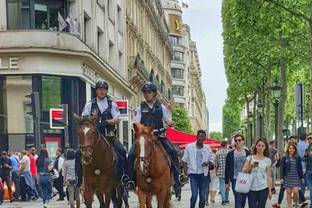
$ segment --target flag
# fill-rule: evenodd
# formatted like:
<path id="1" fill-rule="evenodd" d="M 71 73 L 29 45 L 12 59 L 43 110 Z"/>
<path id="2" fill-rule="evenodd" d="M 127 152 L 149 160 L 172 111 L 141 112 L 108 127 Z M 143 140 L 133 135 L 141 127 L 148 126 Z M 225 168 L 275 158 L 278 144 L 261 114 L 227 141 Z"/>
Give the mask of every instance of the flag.
<path id="1" fill-rule="evenodd" d="M 190 6 L 188 4 L 182 1 L 182 8 L 186 8 L 186 9 Z"/>
<path id="2" fill-rule="evenodd" d="M 61 33 L 67 26 L 67 24 L 60 13 L 61 12 L 58 12 L 58 16 L 59 30 Z"/>
<path id="3" fill-rule="evenodd" d="M 72 18 L 69 16 L 68 16 L 65 21 L 68 23 L 70 32 L 72 35 L 74 32 L 74 24 Z"/>

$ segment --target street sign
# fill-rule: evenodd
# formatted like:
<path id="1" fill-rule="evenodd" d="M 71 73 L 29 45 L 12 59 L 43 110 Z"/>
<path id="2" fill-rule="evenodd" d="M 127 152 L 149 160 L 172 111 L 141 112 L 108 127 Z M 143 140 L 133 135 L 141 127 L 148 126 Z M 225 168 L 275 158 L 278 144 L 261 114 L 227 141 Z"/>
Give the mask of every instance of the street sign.
<path id="1" fill-rule="evenodd" d="M 116 102 L 118 109 L 119 107 L 120 114 L 120 118 L 123 120 L 128 120 L 128 101 L 126 100 L 117 100 Z"/>
<path id="2" fill-rule="evenodd" d="M 50 109 L 50 128 L 53 129 L 64 129 L 64 128 L 66 125 L 67 124 L 66 117 L 64 114 L 64 109 L 62 108 L 52 108 L 54 109 Z"/>

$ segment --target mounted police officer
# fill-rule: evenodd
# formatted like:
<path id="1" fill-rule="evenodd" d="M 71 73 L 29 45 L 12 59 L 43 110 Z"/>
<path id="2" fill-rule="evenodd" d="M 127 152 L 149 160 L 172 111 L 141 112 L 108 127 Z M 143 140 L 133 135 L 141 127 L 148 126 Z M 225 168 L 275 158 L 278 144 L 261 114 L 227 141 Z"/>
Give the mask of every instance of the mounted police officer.
<path id="1" fill-rule="evenodd" d="M 173 126 L 174 124 L 170 113 L 165 105 L 161 104 L 161 102 L 156 98 L 157 94 L 157 87 L 151 82 L 146 82 L 143 86 L 142 90 L 145 100 L 137 107 L 135 111 L 135 115 L 133 123 L 140 123 L 146 126 L 153 126 L 154 128 L 153 134 L 158 137 L 158 139 L 162 145 L 169 156 L 172 162 L 171 170 L 173 174 L 175 182 L 175 186 L 180 186 L 179 173 L 179 165 L 178 152 L 175 148 L 165 136 L 165 129 L 164 122 L 168 126 Z M 135 156 L 134 154 L 135 150 L 135 146 L 133 145 L 130 150 L 128 156 L 129 166 L 129 170 L 130 178 L 133 178 L 134 170 L 134 164 Z"/>
<path id="2" fill-rule="evenodd" d="M 118 169 L 122 174 L 122 183 L 127 186 L 130 181 L 127 172 L 128 170 L 127 165 L 127 161 L 126 150 L 124 147 L 116 137 L 116 126 L 120 121 L 120 113 L 118 108 L 115 102 L 107 95 L 109 86 L 106 81 L 101 80 L 97 82 L 95 87 L 96 91 L 96 98 L 94 98 L 85 105 L 82 115 L 83 116 L 97 115 L 96 125 L 99 132 L 101 134 L 106 138 L 107 138 L 110 143 L 113 147 L 117 153 L 118 157 Z"/>

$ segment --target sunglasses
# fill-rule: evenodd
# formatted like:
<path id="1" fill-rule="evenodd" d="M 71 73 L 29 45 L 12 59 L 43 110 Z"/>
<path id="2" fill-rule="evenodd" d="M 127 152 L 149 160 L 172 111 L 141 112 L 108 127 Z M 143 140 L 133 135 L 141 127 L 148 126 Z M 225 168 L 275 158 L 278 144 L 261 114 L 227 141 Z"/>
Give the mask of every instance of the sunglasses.
<path id="1" fill-rule="evenodd" d="M 234 141 L 236 142 L 241 142 L 242 140 L 241 139 L 237 139 L 237 140 Z"/>
<path id="2" fill-rule="evenodd" d="M 311 140 L 312 138 L 312 137 L 308 137 L 307 140 Z"/>

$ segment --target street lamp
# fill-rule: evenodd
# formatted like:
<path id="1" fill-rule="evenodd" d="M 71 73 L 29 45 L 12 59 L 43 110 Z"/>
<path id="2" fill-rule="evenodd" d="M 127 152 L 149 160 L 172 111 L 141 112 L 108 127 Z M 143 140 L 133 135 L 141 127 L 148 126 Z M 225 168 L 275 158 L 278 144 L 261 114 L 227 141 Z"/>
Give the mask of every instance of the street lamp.
<path id="1" fill-rule="evenodd" d="M 262 126 L 263 111 L 263 104 L 261 102 L 260 100 L 258 104 L 257 103 L 257 107 L 259 118 L 259 125 L 260 123 L 259 128 L 260 132 L 259 130 L 260 136 L 261 138 L 262 136 L 262 132 L 263 126 L 262 128 L 263 124 Z"/>
<path id="2" fill-rule="evenodd" d="M 250 146 L 252 146 L 253 136 L 253 132 L 252 134 L 253 130 L 252 132 L 253 122 L 253 116 L 252 112 L 249 112 L 248 115 L 249 126 L 250 138 L 250 142 L 251 142 Z"/>
<path id="3" fill-rule="evenodd" d="M 274 101 L 275 117 L 275 147 L 278 148 L 278 140 L 281 138 L 278 138 L 278 114 L 279 100 L 281 92 L 281 88 L 278 84 L 278 81 L 277 78 L 273 84 L 272 88 Z"/>

